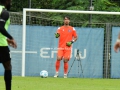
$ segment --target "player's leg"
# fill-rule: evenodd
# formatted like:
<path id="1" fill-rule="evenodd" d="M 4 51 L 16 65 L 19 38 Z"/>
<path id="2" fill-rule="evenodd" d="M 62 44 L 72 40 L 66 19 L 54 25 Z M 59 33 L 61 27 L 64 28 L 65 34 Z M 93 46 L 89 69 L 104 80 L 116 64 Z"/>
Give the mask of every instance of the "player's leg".
<path id="1" fill-rule="evenodd" d="M 62 59 L 63 54 L 63 50 L 58 50 L 56 63 L 55 64 L 56 73 L 55 73 L 54 77 L 58 77 L 59 70 L 60 66 L 60 62 Z"/>
<path id="2" fill-rule="evenodd" d="M 68 62 L 70 60 L 71 50 L 66 50 L 64 54 L 64 78 L 67 78 L 68 68 L 69 67 Z"/>
<path id="3" fill-rule="evenodd" d="M 4 78 L 5 82 L 6 90 L 11 90 L 11 86 L 12 74 L 11 70 L 12 70 L 11 64 L 11 60 L 9 52 L 10 52 L 8 47 L 4 47 L 0 48 L 1 52 L 2 50 L 1 56 L 2 54 L 1 60 L 2 58 L 2 62 L 4 69 Z"/>
<path id="4" fill-rule="evenodd" d="M 5 82 L 6 90 L 11 90 L 11 84 L 12 76 L 11 67 L 12 69 L 11 64 L 11 60 L 4 62 L 3 65 L 5 70 L 4 73 L 4 78 Z"/>

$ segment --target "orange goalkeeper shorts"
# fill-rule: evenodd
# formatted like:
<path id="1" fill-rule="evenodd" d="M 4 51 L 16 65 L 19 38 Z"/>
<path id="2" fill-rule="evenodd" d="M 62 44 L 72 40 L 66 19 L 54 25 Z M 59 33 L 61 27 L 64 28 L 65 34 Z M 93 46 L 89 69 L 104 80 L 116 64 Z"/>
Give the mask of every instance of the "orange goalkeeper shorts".
<path id="1" fill-rule="evenodd" d="M 57 56 L 70 60 L 71 54 L 71 49 L 69 48 L 70 49 L 61 48 L 59 49 L 58 50 Z"/>

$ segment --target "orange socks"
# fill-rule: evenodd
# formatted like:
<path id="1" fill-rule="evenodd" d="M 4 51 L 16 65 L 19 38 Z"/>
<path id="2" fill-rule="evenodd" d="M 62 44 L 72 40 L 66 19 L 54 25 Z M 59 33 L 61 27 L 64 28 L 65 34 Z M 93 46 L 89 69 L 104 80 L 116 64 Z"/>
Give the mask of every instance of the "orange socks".
<path id="1" fill-rule="evenodd" d="M 60 65 L 60 61 L 57 60 L 55 64 L 56 70 L 56 72 L 59 72 Z M 67 74 L 68 72 L 68 62 L 65 63 L 64 61 L 64 74 Z"/>
<path id="2" fill-rule="evenodd" d="M 60 67 L 60 62 L 61 61 L 57 60 L 55 65 L 56 67 L 56 72 L 58 72 Z"/>
<path id="3" fill-rule="evenodd" d="M 67 74 L 68 70 L 68 62 L 65 63 L 64 61 L 64 74 Z"/>

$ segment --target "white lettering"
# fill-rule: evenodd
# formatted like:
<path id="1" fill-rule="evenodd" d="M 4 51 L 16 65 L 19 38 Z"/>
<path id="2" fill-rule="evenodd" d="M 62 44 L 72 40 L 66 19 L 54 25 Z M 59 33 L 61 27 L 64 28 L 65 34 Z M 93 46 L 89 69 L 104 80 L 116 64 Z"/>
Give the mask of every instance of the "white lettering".
<path id="1" fill-rule="evenodd" d="M 40 51 L 40 56 L 43 58 L 50 58 L 49 54 L 48 56 L 48 51 L 45 50 L 50 50 L 50 48 L 41 48 Z"/>
<path id="2" fill-rule="evenodd" d="M 57 53 L 57 49 L 54 49 L 54 48 L 42 48 L 40 49 L 40 57 L 42 57 L 42 58 L 55 58 Z M 79 57 L 80 59 L 85 59 L 86 58 L 86 49 L 84 49 L 84 52 L 82 53 L 81 51 L 79 51 Z M 71 52 L 71 59 L 73 56 L 76 57 L 77 56 L 77 49 L 72 50 L 72 52 Z M 50 54 L 48 53 L 50 51 Z M 50 50 L 51 50 L 51 51 Z"/>
<path id="3" fill-rule="evenodd" d="M 54 54 L 58 53 L 56 52 L 58 51 L 52 51 L 51 56 L 51 58 L 54 58 Z"/>

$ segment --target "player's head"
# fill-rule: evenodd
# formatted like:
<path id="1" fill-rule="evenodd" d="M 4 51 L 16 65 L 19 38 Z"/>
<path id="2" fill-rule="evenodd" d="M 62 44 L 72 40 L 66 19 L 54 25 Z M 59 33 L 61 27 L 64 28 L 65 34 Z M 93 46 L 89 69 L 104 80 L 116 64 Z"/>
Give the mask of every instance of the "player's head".
<path id="1" fill-rule="evenodd" d="M 64 19 L 64 25 L 69 25 L 70 22 L 70 18 L 67 16 L 65 16 Z"/>
<path id="2" fill-rule="evenodd" d="M 5 6 L 7 10 L 10 10 L 11 5 L 11 1 L 13 0 L 0 0 L 0 4 Z"/>

